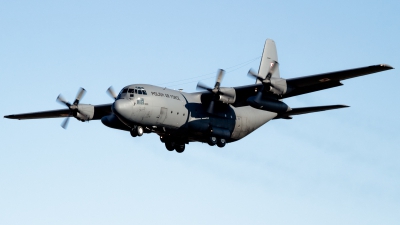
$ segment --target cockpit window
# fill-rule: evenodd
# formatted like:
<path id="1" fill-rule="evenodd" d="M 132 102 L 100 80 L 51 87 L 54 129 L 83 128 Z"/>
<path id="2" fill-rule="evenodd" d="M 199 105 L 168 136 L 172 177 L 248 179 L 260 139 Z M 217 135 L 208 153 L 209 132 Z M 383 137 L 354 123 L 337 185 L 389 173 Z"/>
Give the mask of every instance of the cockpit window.
<path id="1" fill-rule="evenodd" d="M 128 89 L 126 88 L 122 90 L 121 93 L 127 93 Z"/>
<path id="2" fill-rule="evenodd" d="M 142 87 L 134 87 L 134 89 L 130 89 L 129 92 L 131 92 L 131 90 L 134 90 L 135 95 L 136 94 L 147 95 L 147 94 L 146 90 Z"/>
<path id="3" fill-rule="evenodd" d="M 130 93 L 134 93 L 134 89 L 129 89 L 128 93 L 129 92 Z"/>

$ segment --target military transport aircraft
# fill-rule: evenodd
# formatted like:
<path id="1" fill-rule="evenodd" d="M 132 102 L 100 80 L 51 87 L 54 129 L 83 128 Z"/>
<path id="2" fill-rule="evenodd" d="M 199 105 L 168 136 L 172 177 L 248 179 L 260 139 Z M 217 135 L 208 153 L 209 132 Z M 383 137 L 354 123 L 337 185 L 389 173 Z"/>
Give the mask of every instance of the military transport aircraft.
<path id="1" fill-rule="evenodd" d="M 147 84 L 134 84 L 124 87 L 117 96 L 111 87 L 106 91 L 115 99 L 113 103 L 100 105 L 80 104 L 81 99 L 85 93 L 85 89 L 81 88 L 72 104 L 59 95 L 57 101 L 67 106 L 66 109 L 11 115 L 4 116 L 5 118 L 16 119 L 32 119 L 66 117 L 61 126 L 65 129 L 71 116 L 81 121 L 100 120 L 106 126 L 111 128 L 129 131 L 132 137 L 139 137 L 146 133 L 156 133 L 169 151 L 183 152 L 187 143 L 194 142 L 204 142 L 212 146 L 224 147 L 226 143 L 234 142 L 243 138 L 264 124 L 273 119 L 290 119 L 296 115 L 349 107 L 345 105 L 333 105 L 297 108 L 291 108 L 282 101 L 282 99 L 335 87 L 342 85 L 341 81 L 347 79 L 392 69 L 389 65 L 382 64 L 352 69 L 288 79 L 284 79 L 280 77 L 278 60 L 275 42 L 271 39 L 267 39 L 264 47 L 258 72 L 249 71 L 248 75 L 256 80 L 255 84 L 236 87 L 221 87 L 224 70 L 219 71 L 214 87 L 210 87 L 199 82 L 197 88 L 202 90 L 201 92 L 187 93 Z"/>

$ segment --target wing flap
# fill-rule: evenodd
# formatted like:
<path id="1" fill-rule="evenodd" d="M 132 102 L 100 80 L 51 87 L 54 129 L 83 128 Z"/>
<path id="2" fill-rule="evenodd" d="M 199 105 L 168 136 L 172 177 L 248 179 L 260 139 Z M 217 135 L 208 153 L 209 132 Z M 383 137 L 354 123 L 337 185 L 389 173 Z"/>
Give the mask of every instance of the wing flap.
<path id="1" fill-rule="evenodd" d="M 294 108 L 290 111 L 286 112 L 282 114 L 278 114 L 278 116 L 273 119 L 292 119 L 292 117 L 291 116 L 304 114 L 318 112 L 329 110 L 344 108 L 348 107 L 350 106 L 344 105 L 330 105 L 326 106 L 320 106 L 308 107 L 298 108 Z"/>

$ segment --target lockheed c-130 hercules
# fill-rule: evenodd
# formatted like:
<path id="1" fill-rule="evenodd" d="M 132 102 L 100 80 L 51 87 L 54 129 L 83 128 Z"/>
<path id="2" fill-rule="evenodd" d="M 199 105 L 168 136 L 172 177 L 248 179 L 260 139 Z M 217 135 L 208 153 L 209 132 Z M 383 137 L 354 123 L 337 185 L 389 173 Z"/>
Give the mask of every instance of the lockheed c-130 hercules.
<path id="1" fill-rule="evenodd" d="M 81 99 L 85 93 L 85 89 L 81 88 L 72 104 L 59 95 L 57 101 L 66 105 L 66 109 L 11 115 L 4 116 L 5 118 L 16 119 L 32 119 L 66 117 L 61 126 L 65 129 L 71 116 L 81 121 L 100 120 L 106 127 L 128 131 L 134 137 L 139 137 L 146 133 L 156 133 L 169 151 L 183 152 L 187 143 L 194 142 L 200 142 L 207 143 L 212 146 L 224 147 L 226 143 L 230 143 L 241 139 L 272 119 L 290 119 L 296 115 L 349 107 L 345 105 L 333 105 L 297 108 L 291 108 L 282 101 L 286 98 L 335 87 L 342 85 L 341 81 L 347 79 L 392 69 L 389 65 L 382 64 L 359 68 L 301 77 L 288 79 L 284 79 L 280 77 L 278 60 L 275 42 L 271 39 L 267 39 L 264 47 L 258 72 L 249 71 L 248 75 L 256 79 L 255 84 L 236 87 L 221 87 L 221 81 L 225 70 L 220 70 L 213 88 L 199 82 L 196 87 L 203 90 L 201 92 L 187 93 L 147 84 L 135 84 L 124 87 L 117 96 L 111 87 L 106 91 L 115 99 L 114 103 L 98 105 L 80 104 Z"/>

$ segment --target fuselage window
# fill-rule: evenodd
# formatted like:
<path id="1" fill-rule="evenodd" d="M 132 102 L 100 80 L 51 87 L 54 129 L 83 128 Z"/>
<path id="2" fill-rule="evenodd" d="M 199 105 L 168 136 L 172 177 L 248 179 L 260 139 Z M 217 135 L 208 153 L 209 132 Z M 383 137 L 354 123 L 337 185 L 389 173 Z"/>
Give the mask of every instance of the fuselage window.
<path id="1" fill-rule="evenodd" d="M 144 99 L 142 98 L 138 98 L 137 100 L 137 104 L 144 105 Z"/>

